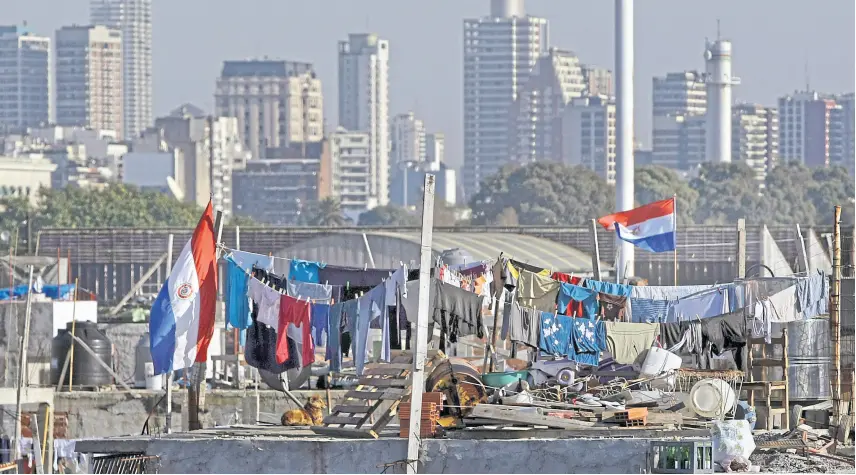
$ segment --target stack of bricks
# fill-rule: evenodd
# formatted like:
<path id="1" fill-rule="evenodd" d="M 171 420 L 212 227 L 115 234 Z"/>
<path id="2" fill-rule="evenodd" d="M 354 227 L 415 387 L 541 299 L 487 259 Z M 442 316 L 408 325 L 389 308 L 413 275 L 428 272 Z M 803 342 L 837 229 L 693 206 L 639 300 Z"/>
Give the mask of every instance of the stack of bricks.
<path id="1" fill-rule="evenodd" d="M 420 437 L 429 438 L 436 436 L 439 425 L 440 412 L 442 409 L 442 393 L 431 392 L 433 393 L 423 393 L 421 420 Z M 409 435 L 410 410 L 411 406 L 409 399 L 407 402 L 402 402 L 399 407 L 398 414 L 400 422 L 400 437 L 407 438 Z"/>

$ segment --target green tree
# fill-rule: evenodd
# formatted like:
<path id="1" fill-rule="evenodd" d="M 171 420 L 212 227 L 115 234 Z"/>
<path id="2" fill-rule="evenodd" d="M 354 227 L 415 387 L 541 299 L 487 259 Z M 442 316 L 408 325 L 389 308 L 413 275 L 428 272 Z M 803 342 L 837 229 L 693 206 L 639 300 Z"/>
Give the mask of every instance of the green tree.
<path id="1" fill-rule="evenodd" d="M 513 208 L 520 225 L 573 225 L 584 224 L 590 219 L 609 214 L 614 206 L 614 188 L 586 167 L 542 162 L 529 164 L 521 167 L 508 166 L 484 180 L 479 191 L 471 200 L 472 224 L 495 224 L 509 220 L 510 212 L 506 209 Z"/>
<path id="2" fill-rule="evenodd" d="M 406 209 L 391 205 L 386 206 L 378 206 L 373 209 L 360 214 L 358 221 L 358 225 L 363 226 L 414 226 L 419 225 L 419 217 Z"/>
<path id="3" fill-rule="evenodd" d="M 332 197 L 328 197 L 319 201 L 307 203 L 300 216 L 300 224 L 309 226 L 334 227 L 345 226 L 349 224 L 349 220 L 345 217 L 341 206 L 341 202 L 338 198 Z"/>
<path id="4" fill-rule="evenodd" d="M 690 186 L 699 192 L 699 198 L 695 218 L 695 222 L 699 224 L 727 224 L 734 223 L 741 218 L 762 217 L 764 205 L 759 193 L 759 188 L 754 171 L 745 164 L 736 162 L 728 163 L 707 163 L 702 164 L 697 178 L 691 181 Z"/>
<path id="5" fill-rule="evenodd" d="M 636 168 L 635 173 L 635 195 L 637 204 L 641 205 L 665 199 L 677 195 L 678 226 L 693 224 L 696 212 L 699 193 L 691 187 L 687 181 L 683 179 L 673 170 L 658 165 L 647 165 Z"/>
<path id="6" fill-rule="evenodd" d="M 805 199 L 813 205 L 816 210 L 817 224 L 832 224 L 834 213 L 834 205 L 842 205 L 842 212 L 841 223 L 850 225 L 854 224 L 854 187 L 854 176 L 846 168 L 839 166 L 825 168 L 817 168 L 812 171 L 812 180 L 805 193 Z"/>
<path id="7" fill-rule="evenodd" d="M 793 161 L 779 164 L 769 171 L 766 177 L 763 194 L 764 220 L 765 224 L 793 224 L 814 225 L 817 221 L 817 210 L 810 200 L 805 199 L 806 190 L 813 186 L 814 180 L 811 171 L 800 162 Z"/>

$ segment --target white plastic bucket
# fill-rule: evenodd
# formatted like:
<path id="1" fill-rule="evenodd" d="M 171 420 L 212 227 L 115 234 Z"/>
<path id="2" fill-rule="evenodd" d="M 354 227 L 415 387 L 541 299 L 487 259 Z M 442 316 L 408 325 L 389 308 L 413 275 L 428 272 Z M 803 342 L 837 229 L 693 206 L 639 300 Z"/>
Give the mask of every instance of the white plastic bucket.
<path id="1" fill-rule="evenodd" d="M 679 369 L 682 363 L 681 357 L 669 351 L 653 345 L 649 350 L 643 363 L 640 372 L 640 377 L 655 377 L 667 372 Z"/>
<path id="2" fill-rule="evenodd" d="M 145 365 L 145 388 L 148 390 L 152 390 L 159 391 L 163 389 L 163 375 L 154 375 L 154 367 L 152 362 L 146 362 Z"/>

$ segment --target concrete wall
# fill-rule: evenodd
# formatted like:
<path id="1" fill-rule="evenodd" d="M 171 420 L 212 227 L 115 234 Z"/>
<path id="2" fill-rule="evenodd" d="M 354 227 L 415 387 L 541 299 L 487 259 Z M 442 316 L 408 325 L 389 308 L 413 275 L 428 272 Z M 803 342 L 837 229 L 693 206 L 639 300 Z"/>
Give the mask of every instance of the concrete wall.
<path id="1" fill-rule="evenodd" d="M 147 454 L 159 456 L 160 473 L 382 473 L 386 464 L 406 459 L 406 439 L 395 438 L 372 440 L 305 438 L 297 440 L 262 438 L 249 439 L 219 438 L 195 439 L 153 439 L 148 442 Z M 646 471 L 650 439 L 550 439 L 514 440 L 427 440 L 423 441 L 419 468 L 421 473 L 642 473 Z M 386 473 L 404 473 L 407 469 L 403 463 L 389 469 Z"/>
<path id="2" fill-rule="evenodd" d="M 53 395 L 54 413 L 68 413 L 68 428 L 67 437 L 71 439 L 139 435 L 150 412 L 153 414 L 149 422 L 150 433 L 160 433 L 165 425 L 166 403 L 163 392 L 139 390 L 131 392 L 85 392 L 81 391 L 57 393 Z M 255 396 L 253 390 L 208 390 L 205 396 L 206 411 L 202 416 L 203 427 L 212 427 L 233 424 L 255 424 Z M 279 424 L 282 413 L 296 407 L 284 394 L 270 390 L 260 391 L 260 420 Z M 183 427 L 184 419 L 181 411 L 186 410 L 187 392 L 183 390 L 176 390 L 173 395 L 173 428 L 179 430 Z M 15 410 L 14 403 L 0 406 L 8 412 L 0 411 L 0 427 L 4 433 L 9 434 L 14 430 L 14 418 L 10 416 Z M 298 400 L 304 401 L 315 394 L 325 397 L 325 391 L 293 391 Z M 331 397 L 334 405 L 343 398 L 345 391 L 331 391 Z"/>

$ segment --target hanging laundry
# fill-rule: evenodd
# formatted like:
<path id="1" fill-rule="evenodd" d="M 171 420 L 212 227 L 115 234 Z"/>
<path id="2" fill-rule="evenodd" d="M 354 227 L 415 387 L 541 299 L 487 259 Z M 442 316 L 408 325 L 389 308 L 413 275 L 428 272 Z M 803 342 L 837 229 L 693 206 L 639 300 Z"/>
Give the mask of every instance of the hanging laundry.
<path id="1" fill-rule="evenodd" d="M 697 320 L 695 321 L 690 321 L 667 323 L 660 324 L 660 341 L 663 348 L 681 357 L 682 359 L 682 367 L 693 368 L 698 368 L 700 363 L 703 350 L 703 338 L 701 330 L 701 322 Z"/>
<path id="2" fill-rule="evenodd" d="M 582 286 L 583 282 L 585 279 L 581 277 L 559 272 L 554 272 L 551 277 L 555 281 Z M 559 308 L 559 313 L 570 316 L 579 317 L 583 316 L 584 311 L 582 303 L 577 301 L 571 301 L 566 308 Z"/>
<path id="3" fill-rule="evenodd" d="M 555 313 L 556 309 L 556 303 L 561 284 L 547 276 L 537 274 L 527 270 L 522 270 L 519 275 L 518 292 L 518 300 L 521 305 L 525 307 L 530 307 L 540 311 Z"/>
<path id="4" fill-rule="evenodd" d="M 541 276 L 548 277 L 553 273 L 547 269 L 510 259 L 509 261 L 513 267 L 519 271 L 525 270 Z"/>
<path id="5" fill-rule="evenodd" d="M 248 289 L 248 293 L 250 297 L 258 306 L 258 321 L 275 329 L 278 328 L 279 322 L 280 300 L 282 294 L 258 280 L 254 278 L 249 280 Z"/>
<path id="6" fill-rule="evenodd" d="M 337 373 L 341 371 L 342 361 L 342 350 L 341 343 L 342 329 L 341 325 L 343 309 L 343 303 L 337 303 L 330 306 L 327 330 L 327 343 L 325 355 L 325 359 L 329 362 L 330 372 Z"/>
<path id="7" fill-rule="evenodd" d="M 319 282 L 331 285 L 338 285 L 354 287 L 367 287 L 371 288 L 382 283 L 386 279 L 395 271 L 391 269 L 356 268 L 327 265 L 318 271 Z"/>
<path id="8" fill-rule="evenodd" d="M 310 321 L 312 330 L 311 334 L 314 346 L 327 346 L 327 340 L 329 335 L 328 330 L 330 310 L 330 305 L 326 303 L 314 302 L 311 305 Z"/>
<path id="9" fill-rule="evenodd" d="M 506 304 L 504 309 L 502 339 L 508 338 L 512 341 L 518 343 L 522 343 L 533 348 L 538 348 L 538 336 L 540 332 L 540 312 L 534 309 L 520 306 L 517 301 L 513 301 Z"/>
<path id="10" fill-rule="evenodd" d="M 274 265 L 273 257 L 239 250 L 230 250 L 230 256 L 238 266 L 247 271 L 251 271 L 255 267 L 267 271 L 273 271 Z"/>
<path id="11" fill-rule="evenodd" d="M 823 270 L 819 270 L 806 278 L 798 280 L 796 286 L 796 294 L 797 300 L 803 319 L 808 319 L 829 313 L 829 279 Z"/>
<path id="12" fill-rule="evenodd" d="M 276 354 L 278 363 L 282 363 L 287 360 L 289 353 L 289 349 L 287 343 L 288 325 L 293 325 L 300 330 L 302 350 L 302 362 L 303 366 L 307 366 L 314 362 L 314 347 L 311 336 L 311 305 L 309 301 L 305 300 L 299 300 L 293 297 L 286 295 L 281 295 L 280 310 L 278 318 L 277 337 L 277 350 Z"/>
<path id="13" fill-rule="evenodd" d="M 684 297 L 670 303 L 667 309 L 665 322 L 687 321 L 694 319 L 701 319 L 708 318 L 728 313 L 730 309 L 728 299 L 729 291 L 724 287 L 720 287 Z"/>
<path id="14" fill-rule="evenodd" d="M 561 315 L 558 315 L 547 312 L 540 312 L 540 333 L 539 346 L 540 350 L 546 354 L 559 357 L 568 355 L 572 329 L 573 329 L 573 318 Z"/>
<path id="15" fill-rule="evenodd" d="M 316 283 L 320 283 L 319 276 L 319 271 L 326 266 L 326 264 L 298 259 L 292 259 L 289 268 L 289 279 L 303 282 Z"/>
<path id="16" fill-rule="evenodd" d="M 458 270 L 460 274 L 465 275 L 477 277 L 477 276 L 481 275 L 490 270 L 490 266 L 487 262 L 472 263 L 469 267 L 465 267 Z"/>
<path id="17" fill-rule="evenodd" d="M 351 345 L 354 364 L 358 376 L 362 375 L 363 368 L 367 357 L 367 348 L 368 332 L 372 322 L 383 314 L 381 310 L 385 304 L 384 300 L 385 294 L 385 290 L 383 286 L 379 285 L 369 292 L 362 296 L 359 300 L 358 312 L 355 320 L 350 323 L 352 341 Z M 387 334 L 386 346 L 388 350 L 388 329 Z"/>
<path id="18" fill-rule="evenodd" d="M 600 361 L 600 353 L 607 349 L 605 326 L 603 321 L 596 321 L 588 319 L 572 319 L 571 345 L 569 345 L 569 359 L 579 363 L 593 366 L 597 366 Z"/>
<path id="19" fill-rule="evenodd" d="M 631 295 L 629 307 L 633 309 L 631 318 L 632 322 L 643 323 L 660 322 L 665 320 L 670 302 L 686 296 L 714 288 L 716 286 L 706 285 L 699 286 L 631 286 Z"/>
<path id="20" fill-rule="evenodd" d="M 404 267 L 398 269 L 394 272 L 383 282 L 386 294 L 385 300 L 387 305 L 394 305 L 396 300 L 396 292 L 401 288 L 406 294 L 407 273 Z"/>
<path id="21" fill-rule="evenodd" d="M 747 334 L 745 310 L 741 310 L 720 316 L 701 320 L 701 327 L 704 344 L 710 347 L 711 358 L 729 353 L 733 360 L 737 370 L 746 371 L 747 352 L 746 339 Z M 710 361 L 702 365 L 702 369 L 724 369 L 715 366 Z"/>
<path id="22" fill-rule="evenodd" d="M 602 319 L 612 321 L 629 321 L 630 319 L 627 313 L 627 305 L 628 299 L 625 297 L 600 292 L 598 295 L 598 306 L 599 304 L 598 314 Z"/>
<path id="23" fill-rule="evenodd" d="M 231 256 L 226 256 L 227 277 L 226 282 L 225 296 L 226 296 L 225 302 L 227 319 L 227 329 L 230 325 L 232 328 L 245 329 L 249 327 L 251 323 L 249 297 L 248 299 L 249 283 L 250 276 L 247 271 L 239 266 Z"/>
<path id="24" fill-rule="evenodd" d="M 340 326 L 343 332 L 351 333 L 352 338 L 356 328 L 354 326 L 359 316 L 360 308 L 360 300 L 355 298 L 356 299 L 346 300 L 342 302 L 343 306 L 342 315 L 340 323 Z"/>
<path id="25" fill-rule="evenodd" d="M 370 306 L 372 310 L 372 315 L 369 328 L 382 330 L 380 359 L 384 361 L 389 362 L 391 358 L 390 351 L 390 323 L 388 310 L 389 310 L 386 299 L 386 289 L 385 285 L 379 285 L 366 294 L 370 302 Z M 377 309 L 377 314 L 374 310 Z"/>
<path id="26" fill-rule="evenodd" d="M 589 318 L 596 318 L 598 307 L 598 293 L 592 290 L 581 287 L 576 285 L 564 283 L 559 283 L 560 287 L 560 291 L 558 295 L 558 308 L 563 309 L 572 308 L 572 302 L 580 302 L 583 307 L 583 313 L 582 317 Z"/>
<path id="27" fill-rule="evenodd" d="M 253 322 L 247 332 L 246 344 L 244 350 L 245 359 L 250 366 L 276 374 L 280 374 L 290 369 L 300 367 L 300 355 L 295 341 L 288 337 L 289 358 L 282 363 L 277 363 L 277 332 L 275 327 L 271 327 L 258 321 L 258 305 L 254 303 L 251 318 Z"/>
<path id="28" fill-rule="evenodd" d="M 325 302 L 329 302 L 332 297 L 333 287 L 329 285 L 309 283 L 308 282 L 288 281 L 287 286 L 287 294 L 293 298 L 308 299 L 312 301 Z"/>
<path id="29" fill-rule="evenodd" d="M 624 297 L 630 297 L 632 292 L 633 287 L 629 285 L 600 281 L 592 279 L 586 279 L 582 286 L 589 289 L 602 293 Z"/>
<path id="30" fill-rule="evenodd" d="M 440 350 L 445 351 L 447 338 L 452 343 L 457 342 L 458 337 L 476 334 L 479 338 L 483 338 L 482 303 L 482 297 L 432 278 L 429 290 L 429 314 L 431 318 L 429 325 L 429 339 L 433 334 L 434 324 L 441 324 Z M 407 283 L 407 297 L 402 299 L 402 304 L 407 320 L 411 323 L 416 323 L 418 312 L 419 288 L 419 280 Z"/>
<path id="31" fill-rule="evenodd" d="M 641 353 L 649 349 L 652 345 L 659 335 L 660 325 L 651 323 L 604 322 L 606 333 L 606 339 L 608 350 L 616 362 L 620 364 L 633 364 Z"/>
<path id="32" fill-rule="evenodd" d="M 501 276 L 501 281 L 506 289 L 513 289 L 518 286 L 519 270 L 514 266 L 510 260 L 506 259 L 501 259 L 498 263 Z"/>

